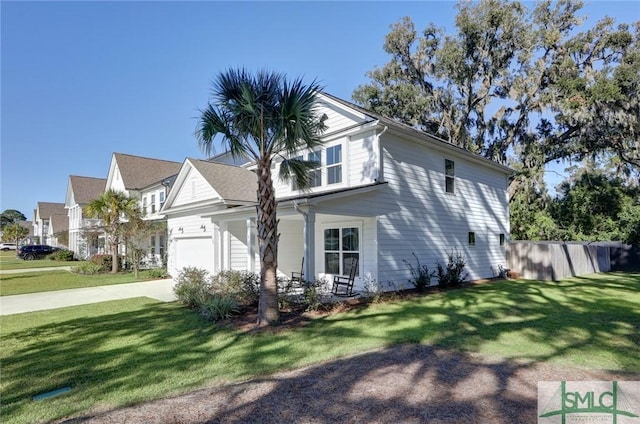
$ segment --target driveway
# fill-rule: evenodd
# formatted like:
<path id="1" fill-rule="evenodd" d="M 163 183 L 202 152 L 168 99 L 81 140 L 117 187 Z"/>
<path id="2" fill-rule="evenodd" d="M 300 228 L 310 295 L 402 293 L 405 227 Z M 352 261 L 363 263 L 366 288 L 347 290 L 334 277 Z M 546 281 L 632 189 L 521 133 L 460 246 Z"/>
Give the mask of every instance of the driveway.
<path id="1" fill-rule="evenodd" d="M 171 279 L 149 281 L 74 289 L 9 296 L 0 296 L 0 315 L 7 315 L 65 307 L 115 300 L 137 297 L 147 297 L 166 302 L 177 300 L 172 290 L 175 282 Z"/>

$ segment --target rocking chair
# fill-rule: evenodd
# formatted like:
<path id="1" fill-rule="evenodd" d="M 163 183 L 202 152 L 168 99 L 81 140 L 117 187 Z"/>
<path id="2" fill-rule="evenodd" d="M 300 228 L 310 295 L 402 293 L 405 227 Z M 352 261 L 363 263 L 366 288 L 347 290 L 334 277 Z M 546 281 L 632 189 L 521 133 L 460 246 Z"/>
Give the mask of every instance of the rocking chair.
<path id="1" fill-rule="evenodd" d="M 299 285 L 303 285 L 304 283 L 304 257 L 302 258 L 301 271 L 299 272 L 292 272 L 291 275 L 290 282 L 293 283 L 298 283 Z"/>
<path id="2" fill-rule="evenodd" d="M 358 258 L 348 258 L 345 262 L 345 270 L 348 270 L 348 276 L 334 276 L 332 290 L 332 294 L 336 296 L 346 297 L 350 297 L 355 296 L 353 293 L 353 287 L 355 278 L 358 268 Z"/>

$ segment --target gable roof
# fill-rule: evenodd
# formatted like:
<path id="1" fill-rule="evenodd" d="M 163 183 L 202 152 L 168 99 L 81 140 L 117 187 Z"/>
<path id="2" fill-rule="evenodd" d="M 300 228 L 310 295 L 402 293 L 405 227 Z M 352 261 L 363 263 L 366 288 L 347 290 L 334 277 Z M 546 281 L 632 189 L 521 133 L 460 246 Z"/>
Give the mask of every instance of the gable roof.
<path id="1" fill-rule="evenodd" d="M 256 202 L 257 181 L 257 177 L 255 173 L 244 168 L 237 166 L 189 158 L 188 160 L 192 165 L 205 179 L 224 201 Z"/>
<path id="2" fill-rule="evenodd" d="M 52 215 L 49 229 L 55 233 L 62 231 L 68 230 L 69 226 L 69 219 L 67 215 Z"/>
<path id="3" fill-rule="evenodd" d="M 40 219 L 48 219 L 54 215 L 63 215 L 67 216 L 67 212 L 66 212 L 64 203 L 42 202 L 37 202 L 37 217 Z"/>
<path id="4" fill-rule="evenodd" d="M 358 105 L 334 96 L 325 92 L 320 92 L 319 96 L 339 104 L 345 107 L 350 108 L 360 113 L 369 118 L 362 125 L 377 121 L 386 126 L 392 127 L 405 134 L 418 138 L 431 144 L 447 150 L 456 152 L 484 164 L 498 169 L 508 175 L 516 173 L 515 171 L 507 166 L 470 151 L 432 134 L 417 129 L 409 125 L 366 109 Z"/>
<path id="5" fill-rule="evenodd" d="M 126 190 L 139 190 L 178 173 L 182 165 L 180 162 L 169 161 L 165 160 L 148 158 L 120 153 L 113 153 L 116 162 Z"/>
<path id="6" fill-rule="evenodd" d="M 69 186 L 76 204 L 84 205 L 99 197 L 102 192 L 104 192 L 107 179 L 71 175 L 69 178 Z"/>

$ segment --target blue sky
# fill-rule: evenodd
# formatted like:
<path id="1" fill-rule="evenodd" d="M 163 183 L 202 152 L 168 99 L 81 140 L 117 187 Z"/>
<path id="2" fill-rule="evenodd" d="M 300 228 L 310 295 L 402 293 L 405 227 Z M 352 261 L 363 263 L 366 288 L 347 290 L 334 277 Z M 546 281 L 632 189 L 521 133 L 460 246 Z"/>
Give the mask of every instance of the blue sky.
<path id="1" fill-rule="evenodd" d="M 1 19 L 1 91 L 0 210 L 18 209 L 31 219 L 37 201 L 64 202 L 69 174 L 106 178 L 111 154 L 115 152 L 179 161 L 187 157 L 204 158 L 193 135 L 199 108 L 206 107 L 212 78 L 229 67 L 265 68 L 310 81 L 316 78 L 329 93 L 348 100 L 356 87 L 367 82 L 366 72 L 389 61 L 381 46 L 390 26 L 404 16 L 411 16 L 419 30 L 432 21 L 445 28 L 452 28 L 456 11 L 454 2 L 443 1 L 383 2 L 24 2 L 2 1 L 0 5 Z M 590 18 L 587 26 L 607 13 L 621 23 L 640 19 L 640 5 L 630 1 L 589 1 L 584 11 Z"/>

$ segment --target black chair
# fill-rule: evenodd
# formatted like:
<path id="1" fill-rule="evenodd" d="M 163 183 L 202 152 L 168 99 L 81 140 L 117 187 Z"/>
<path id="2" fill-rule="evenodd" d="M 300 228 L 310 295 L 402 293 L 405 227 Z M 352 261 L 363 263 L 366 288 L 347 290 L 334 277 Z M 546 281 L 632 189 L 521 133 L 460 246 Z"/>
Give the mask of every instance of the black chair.
<path id="1" fill-rule="evenodd" d="M 290 281 L 292 282 L 290 283 L 298 283 L 303 286 L 304 280 L 304 257 L 302 258 L 301 271 L 299 272 L 292 272 Z"/>
<path id="2" fill-rule="evenodd" d="M 345 262 L 345 271 L 349 270 L 347 276 L 334 276 L 332 290 L 332 294 L 336 296 L 346 297 L 350 297 L 355 296 L 353 293 L 353 287 L 355 278 L 358 268 L 358 258 L 353 257 L 349 258 Z"/>

